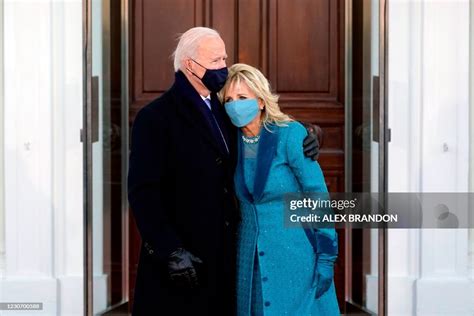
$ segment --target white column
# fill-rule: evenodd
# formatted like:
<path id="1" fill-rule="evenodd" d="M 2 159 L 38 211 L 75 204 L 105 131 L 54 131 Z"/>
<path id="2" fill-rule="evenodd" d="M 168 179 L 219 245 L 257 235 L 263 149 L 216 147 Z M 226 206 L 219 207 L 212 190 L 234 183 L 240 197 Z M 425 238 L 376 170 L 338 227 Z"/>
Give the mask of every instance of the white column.
<path id="1" fill-rule="evenodd" d="M 420 192 L 421 144 L 422 133 L 419 127 L 422 113 L 420 105 L 422 98 L 421 84 L 422 62 L 420 58 L 422 50 L 422 1 L 405 1 L 395 0 L 389 2 L 389 76 L 389 125 L 392 135 L 389 145 L 389 161 L 388 168 L 389 192 Z M 418 258 L 420 230 L 410 229 L 397 229 L 388 231 L 388 315 L 413 315 L 416 303 L 415 286 L 415 281 L 418 275 L 419 257 Z"/>
<path id="2" fill-rule="evenodd" d="M 455 230 L 432 230 L 426 229 L 422 231 L 421 248 L 421 274 L 419 279 L 416 284 L 417 303 L 416 308 L 417 315 L 472 315 L 473 307 L 473 294 L 472 281 L 469 280 L 467 267 L 468 239 L 467 230 L 463 229 Z"/>
<path id="3" fill-rule="evenodd" d="M 83 251 L 82 146 L 78 133 L 82 125 L 82 0 L 59 1 L 51 0 L 20 1 L 5 0 L 5 54 L 4 58 L 5 76 L 5 102 L 3 119 L 5 126 L 5 182 L 6 272 L 4 278 L 0 280 L 0 302 L 42 302 L 44 309 L 39 315 L 83 315 Z M 2 311 L 2 315 L 17 315 L 17 311 L 9 313 Z"/>
<path id="4" fill-rule="evenodd" d="M 423 6 L 423 52 L 422 56 L 423 66 L 423 99 L 422 106 L 423 116 L 421 128 L 423 133 L 421 185 L 423 192 L 466 192 L 468 188 L 468 156 L 469 144 L 468 135 L 469 127 L 468 116 L 469 26 L 469 1 L 426 1 Z M 416 311 L 418 315 L 472 315 L 474 300 L 473 288 L 468 276 L 468 233 L 466 229 L 450 230 L 432 230 L 426 229 L 421 231 L 420 256 L 420 277 L 416 283 Z"/>
<path id="5" fill-rule="evenodd" d="M 72 0 L 70 1 L 51 1 L 52 17 L 53 75 L 53 137 L 54 141 L 53 152 L 53 184 L 54 195 L 53 200 L 55 215 L 54 219 L 55 233 L 54 243 L 55 251 L 55 274 L 57 278 L 59 287 L 58 296 L 58 315 L 83 315 L 83 182 L 82 178 L 83 166 L 83 156 L 82 145 L 80 141 L 79 132 L 82 127 L 82 25 L 82 0 Z"/>
<path id="6" fill-rule="evenodd" d="M 5 128 L 5 178 L 6 274 L 1 283 L 0 300 L 4 302 L 42 302 L 46 314 L 53 314 L 57 312 L 57 284 L 53 274 L 53 216 L 52 193 L 52 100 L 51 96 L 52 84 L 51 10 L 49 1 L 22 2 L 6 0 L 4 9 L 5 25 L 4 35 L 5 47 L 5 102 L 4 106 Z"/>
<path id="7" fill-rule="evenodd" d="M 389 149 L 389 192 L 467 192 L 467 184 L 469 143 L 468 136 L 468 54 L 469 30 L 468 21 L 469 1 L 411 1 L 395 0 L 390 2 L 389 52 L 389 124 L 392 131 L 392 138 Z M 388 309 L 390 315 L 472 315 L 474 294 L 468 271 L 468 239 L 467 230 L 412 230 L 394 230 L 389 232 Z"/>

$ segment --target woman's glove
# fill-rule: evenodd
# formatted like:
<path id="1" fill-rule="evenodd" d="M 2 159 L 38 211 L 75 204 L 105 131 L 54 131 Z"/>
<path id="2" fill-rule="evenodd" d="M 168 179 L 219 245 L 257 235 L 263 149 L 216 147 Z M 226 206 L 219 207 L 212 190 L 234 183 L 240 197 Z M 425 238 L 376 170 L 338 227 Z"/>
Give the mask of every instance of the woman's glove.
<path id="1" fill-rule="evenodd" d="M 321 260 L 318 260 L 315 279 L 316 285 L 316 291 L 315 298 L 317 299 L 321 297 L 330 287 L 333 281 L 334 271 L 333 262 L 329 261 L 325 262 Z"/>
<path id="2" fill-rule="evenodd" d="M 337 258 L 338 252 L 338 243 L 336 230 L 332 229 L 323 228 L 315 230 L 316 248 L 316 254 L 317 258 L 315 276 L 314 283 L 315 281 L 316 291 L 315 298 L 317 299 L 327 292 L 333 282 L 334 272 L 334 264 Z"/>

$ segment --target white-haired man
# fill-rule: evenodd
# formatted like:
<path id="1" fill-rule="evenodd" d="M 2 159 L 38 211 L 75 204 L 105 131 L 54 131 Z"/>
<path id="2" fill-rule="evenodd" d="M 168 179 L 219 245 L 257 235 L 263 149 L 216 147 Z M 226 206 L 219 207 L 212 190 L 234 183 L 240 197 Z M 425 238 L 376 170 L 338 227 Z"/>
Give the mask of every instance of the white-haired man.
<path id="1" fill-rule="evenodd" d="M 224 42 L 215 30 L 203 27 L 195 27 L 182 34 L 174 54 L 175 82 L 169 90 L 139 111 L 133 125 L 128 183 L 129 201 L 142 238 L 142 244 L 134 300 L 133 315 L 230 315 L 234 313 L 235 228 L 239 218 L 233 187 L 233 177 L 236 158 L 235 140 L 236 131 L 225 114 L 216 94 L 223 86 L 227 77 L 226 59 L 227 55 Z M 317 149 L 316 135 L 309 135 L 305 152 L 310 156 L 315 156 Z"/>

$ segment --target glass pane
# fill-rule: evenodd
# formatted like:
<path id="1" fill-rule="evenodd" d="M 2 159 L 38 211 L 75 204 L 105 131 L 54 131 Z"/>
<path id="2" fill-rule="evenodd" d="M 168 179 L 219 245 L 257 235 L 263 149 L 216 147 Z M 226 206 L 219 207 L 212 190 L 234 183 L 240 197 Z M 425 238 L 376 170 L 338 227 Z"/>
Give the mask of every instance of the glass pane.
<path id="1" fill-rule="evenodd" d="M 352 171 L 350 185 L 352 192 L 378 192 L 379 176 L 379 156 L 378 119 L 380 102 L 378 93 L 379 77 L 379 0 L 365 1 L 351 0 L 352 14 L 352 42 L 350 46 L 352 50 L 351 69 L 352 94 L 351 117 L 346 118 L 350 121 L 349 137 L 352 144 L 348 152 L 352 154 L 349 169 Z M 378 297 L 378 229 L 347 229 L 347 240 L 349 244 L 346 263 L 348 268 L 347 283 L 347 314 L 353 314 L 378 313 L 377 301 Z"/>
<path id="2" fill-rule="evenodd" d="M 125 243 L 126 238 L 125 233 L 126 214 L 123 207 L 123 192 L 122 188 L 124 176 L 122 169 L 122 137 L 124 137 L 122 125 L 121 82 L 120 57 L 121 48 L 120 25 L 120 5 L 111 5 L 111 0 L 93 0 L 92 5 L 92 117 L 93 157 L 92 161 L 93 171 L 92 184 L 93 214 L 92 218 L 93 226 L 93 283 L 94 313 L 102 312 L 120 303 L 126 298 Z"/>

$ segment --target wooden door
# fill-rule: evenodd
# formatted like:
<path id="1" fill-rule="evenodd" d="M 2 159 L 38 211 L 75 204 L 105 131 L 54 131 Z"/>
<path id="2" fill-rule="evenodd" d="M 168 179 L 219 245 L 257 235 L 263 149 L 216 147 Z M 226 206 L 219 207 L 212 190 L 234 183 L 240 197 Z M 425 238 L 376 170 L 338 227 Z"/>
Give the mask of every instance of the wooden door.
<path id="1" fill-rule="evenodd" d="M 176 45 L 176 36 L 194 26 L 208 26 L 218 30 L 226 44 L 229 65 L 238 62 L 248 63 L 259 68 L 270 80 L 273 88 L 280 96 L 280 105 L 284 111 L 299 120 L 319 125 L 323 131 L 323 145 L 319 162 L 323 170 L 329 191 L 342 193 L 344 189 L 344 54 L 344 0 L 151 0 L 133 0 L 132 5 L 130 50 L 131 54 L 130 121 L 131 125 L 138 110 L 168 89 L 173 82 L 174 76 L 171 55 Z M 335 283 L 342 313 L 344 309 L 344 231 L 339 231 L 340 253 L 335 272 Z M 139 249 L 139 236 L 132 218 L 130 230 L 130 286 L 132 299 Z"/>

